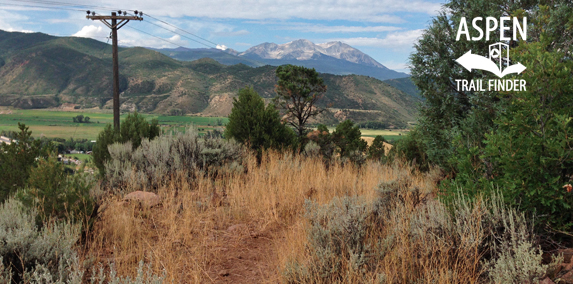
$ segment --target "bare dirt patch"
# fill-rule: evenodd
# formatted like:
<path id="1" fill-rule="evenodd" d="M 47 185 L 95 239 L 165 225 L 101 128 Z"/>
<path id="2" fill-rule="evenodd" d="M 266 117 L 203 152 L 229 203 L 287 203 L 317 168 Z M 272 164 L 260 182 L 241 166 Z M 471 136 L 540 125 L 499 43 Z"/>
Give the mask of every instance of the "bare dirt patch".
<path id="1" fill-rule="evenodd" d="M 214 261 L 208 272 L 209 276 L 214 283 L 278 283 L 276 252 L 274 243 L 275 237 L 279 234 L 279 230 L 266 230 L 258 233 L 254 227 L 243 224 L 238 224 L 229 227 L 223 237 L 222 246 L 215 249 L 220 251 L 219 258 Z"/>

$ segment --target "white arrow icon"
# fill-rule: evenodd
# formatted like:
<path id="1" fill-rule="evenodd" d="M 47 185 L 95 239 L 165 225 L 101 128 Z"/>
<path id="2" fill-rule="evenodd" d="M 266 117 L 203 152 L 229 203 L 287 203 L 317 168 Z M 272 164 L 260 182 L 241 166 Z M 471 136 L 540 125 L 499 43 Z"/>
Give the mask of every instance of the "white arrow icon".
<path id="1" fill-rule="evenodd" d="M 508 74 L 515 73 L 519 74 L 527 68 L 520 63 L 518 63 L 505 68 L 502 73 L 494 62 L 487 58 L 476 54 L 472 54 L 470 49 L 470 51 L 460 57 L 455 61 L 457 62 L 469 71 L 471 72 L 472 69 L 476 69 L 488 71 L 494 74 L 500 78 L 502 78 Z"/>

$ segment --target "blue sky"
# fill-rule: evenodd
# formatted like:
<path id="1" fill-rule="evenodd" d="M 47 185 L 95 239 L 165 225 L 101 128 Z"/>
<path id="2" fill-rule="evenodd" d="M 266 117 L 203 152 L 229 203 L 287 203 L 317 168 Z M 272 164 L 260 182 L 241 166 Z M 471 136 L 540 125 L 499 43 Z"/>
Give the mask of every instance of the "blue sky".
<path id="1" fill-rule="evenodd" d="M 0 0 L 0 29 L 12 31 L 40 32 L 60 36 L 76 36 L 89 37 L 106 42 L 110 30 L 100 22 L 87 20 L 84 11 L 88 9 L 104 15 L 119 9 L 137 9 L 144 12 L 144 22 L 131 22 L 119 32 L 120 46 L 142 46 L 162 48 L 174 48 L 178 45 L 191 48 L 214 47 L 213 43 L 242 51 L 264 42 L 284 43 L 303 38 L 318 43 L 333 41 L 342 41 L 364 52 L 391 69 L 407 72 L 407 62 L 413 44 L 445 1 L 435 0 L 395 1 L 391 0 L 356 0 L 338 1 L 316 0 L 273 1 L 265 0 L 167 0 L 159 1 L 141 0 L 137 1 L 115 0 L 52 0 Z M 182 29 L 177 31 L 180 35 L 169 32 L 174 28 L 156 20 L 157 18 Z M 152 35 L 148 35 L 129 27 L 140 29 Z M 200 44 L 188 38 L 194 39 L 205 44 Z M 207 40 L 198 39 L 195 35 Z"/>

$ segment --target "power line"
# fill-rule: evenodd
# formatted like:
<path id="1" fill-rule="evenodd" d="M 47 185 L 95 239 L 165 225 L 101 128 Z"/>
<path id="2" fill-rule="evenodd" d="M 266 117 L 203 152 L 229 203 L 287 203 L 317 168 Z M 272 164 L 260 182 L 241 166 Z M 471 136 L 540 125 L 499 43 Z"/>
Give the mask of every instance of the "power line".
<path id="1" fill-rule="evenodd" d="M 132 29 L 133 29 L 137 31 L 148 35 L 158 39 L 166 42 L 176 46 L 178 46 L 176 47 L 186 48 L 178 44 L 165 39 L 154 35 L 139 29 L 135 28 L 131 26 L 125 26 Z"/>
<path id="2" fill-rule="evenodd" d="M 23 2 L 34 3 L 39 4 L 55 6 L 62 7 L 76 7 L 96 9 L 100 9 L 113 11 L 118 10 L 118 9 L 110 7 L 91 5 L 81 4 L 62 2 L 58 1 L 38 0 L 8 0 L 6 1 Z M 125 9 L 120 9 L 123 10 L 129 11 L 133 11 L 135 10 Z"/>
<path id="3" fill-rule="evenodd" d="M 218 44 L 201 37 L 189 32 L 178 27 L 162 20 L 152 16 L 148 14 L 146 14 L 146 16 L 156 20 L 172 27 L 176 28 L 177 30 L 181 30 L 181 31 L 194 36 L 205 41 L 215 45 L 219 45 Z"/>
<path id="4" fill-rule="evenodd" d="M 37 8 L 52 10 L 60 10 L 79 11 L 85 11 L 82 9 L 78 9 L 59 7 L 52 7 L 40 6 L 32 5 L 18 4 L 12 3 L 0 2 L 1 5 L 16 6 L 22 7 Z"/>
<path id="5" fill-rule="evenodd" d="M 192 41 L 210 48 L 214 47 L 212 46 L 196 40 L 187 36 L 174 31 L 168 29 L 160 25 L 156 24 L 152 22 L 147 21 L 146 23 L 153 25 L 168 31 L 185 38 Z M 214 43 L 215 47 L 218 45 Z M 150 16 L 148 15 L 146 14 L 146 16 Z"/>
<path id="6" fill-rule="evenodd" d="M 127 9 L 116 9 L 111 7 L 99 6 L 95 5 L 79 4 L 59 1 L 43 0 L 18 0 L 18 2 L 36 3 L 37 4 L 50 5 L 58 7 L 60 9 L 65 10 L 82 11 L 79 9 L 65 8 L 68 7 L 78 7 L 94 9 L 101 9 L 114 11 L 118 10 L 131 11 L 133 12 L 137 10 Z M 188 31 L 178 27 L 170 23 L 160 19 L 148 14 L 144 14 L 146 16 L 182 32 L 204 41 L 213 45 L 217 48 L 218 44 Z M 179 35 L 188 39 L 192 41 L 211 48 L 211 46 L 205 44 L 197 40 L 181 34 L 157 24 L 151 22 L 147 22 L 156 26 L 166 30 L 172 33 Z M 42 6 L 37 6 L 20 4 L 6 3 L 8 5 L 42 8 L 49 9 L 53 8 Z M 16 1 L 14 0 L 6 0 L 9 1 Z"/>
<path id="7" fill-rule="evenodd" d="M 118 30 L 127 24 L 131 20 L 140 21 L 144 20 L 139 16 L 126 16 L 126 11 L 122 17 L 121 11 L 111 13 L 111 16 L 105 15 L 96 15 L 94 11 L 91 16 L 88 10 L 86 18 L 93 20 L 98 20 L 111 29 L 112 38 L 113 68 L 113 100 L 114 122 L 114 129 L 119 132 L 120 128 L 120 101 L 119 97 L 120 95 L 119 84 L 118 41 Z"/>
<path id="8" fill-rule="evenodd" d="M 18 0 L 18 2 L 34 3 L 39 4 L 52 6 L 52 7 L 33 5 L 0 2 L 0 4 L 15 6 L 37 8 L 59 10 L 84 11 L 80 9 L 76 8 L 68 8 L 71 7 L 78 7 L 94 9 L 94 8 L 98 9 L 113 10 L 111 11 L 119 10 L 110 7 L 106 7 L 102 6 L 81 4 L 71 3 L 58 1 L 42 0 Z M 195 39 L 177 32 L 169 29 L 165 27 L 149 21 L 147 23 L 151 24 L 167 31 L 185 38 L 194 42 L 205 46 L 209 48 L 217 47 L 218 44 L 209 40 L 194 34 L 176 26 L 165 21 L 157 18 L 148 14 L 144 14 L 146 16 L 182 32 L 186 33 L 213 45 L 213 46 L 206 44 Z M 128 11 L 135 11 L 137 10 L 125 9 L 121 10 Z M 9 1 L 15 1 L 13 0 L 6 0 Z M 143 32 L 149 35 L 151 34 Z M 161 39 L 165 41 L 167 40 Z M 169 43 L 173 44 L 172 42 Z"/>

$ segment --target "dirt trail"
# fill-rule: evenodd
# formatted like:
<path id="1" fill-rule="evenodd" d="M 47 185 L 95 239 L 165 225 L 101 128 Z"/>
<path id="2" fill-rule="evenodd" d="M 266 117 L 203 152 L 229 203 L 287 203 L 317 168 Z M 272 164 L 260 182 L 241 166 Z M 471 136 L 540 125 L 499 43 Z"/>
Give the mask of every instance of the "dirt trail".
<path id="1" fill-rule="evenodd" d="M 278 232 L 269 230 L 261 232 L 255 232 L 252 227 L 242 224 L 229 227 L 223 237 L 223 245 L 216 249 L 220 250 L 219 258 L 215 261 L 208 271 L 209 277 L 212 278 L 205 283 L 220 283 L 279 283 L 277 272 L 275 245 L 274 240 L 276 236 L 279 236 Z"/>

